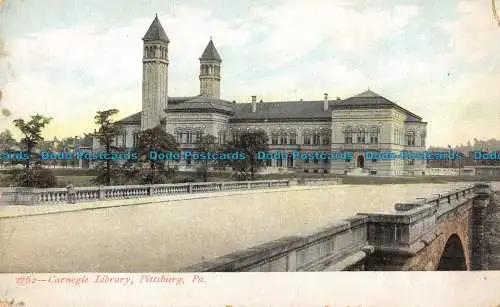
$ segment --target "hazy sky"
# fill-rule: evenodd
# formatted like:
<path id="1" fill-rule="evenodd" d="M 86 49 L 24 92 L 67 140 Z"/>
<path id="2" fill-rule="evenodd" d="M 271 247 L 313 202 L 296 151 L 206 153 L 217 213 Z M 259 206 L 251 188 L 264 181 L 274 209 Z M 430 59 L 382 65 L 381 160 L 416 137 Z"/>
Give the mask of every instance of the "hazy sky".
<path id="1" fill-rule="evenodd" d="M 333 98 L 337 96 L 345 98 L 369 88 L 423 117 L 427 124 L 430 145 L 457 144 L 475 138 L 486 139 L 500 136 L 500 28 L 494 21 L 490 0 L 457 1 L 453 0 L 430 1 L 334 0 L 250 0 L 199 1 L 191 0 L 132 1 L 72 0 L 9 0 L 1 15 L 1 34 L 7 55 L 0 64 L 0 86 L 4 89 L 2 105 L 12 110 L 14 118 L 28 116 L 38 112 L 55 118 L 45 132 L 46 137 L 79 135 L 94 128 L 93 119 L 96 110 L 118 108 L 122 118 L 141 109 L 142 37 L 157 13 L 170 39 L 169 96 L 195 95 L 199 93 L 199 58 L 211 35 L 223 59 L 221 90 L 223 100 L 249 101 L 253 94 L 266 101 L 291 99 L 321 100 L 325 91 Z M 0 129 L 11 127 L 10 121 L 1 120 Z"/>

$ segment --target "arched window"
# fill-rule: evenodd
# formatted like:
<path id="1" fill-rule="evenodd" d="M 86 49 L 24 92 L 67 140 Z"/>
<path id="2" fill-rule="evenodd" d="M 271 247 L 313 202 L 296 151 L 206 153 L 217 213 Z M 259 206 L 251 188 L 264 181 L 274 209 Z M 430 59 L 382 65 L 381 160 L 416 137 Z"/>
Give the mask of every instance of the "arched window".
<path id="1" fill-rule="evenodd" d="M 347 144 L 352 144 L 353 142 L 353 131 L 351 127 L 349 126 L 347 126 L 344 130 L 344 142 Z"/>
<path id="2" fill-rule="evenodd" d="M 369 135 L 369 142 L 373 144 L 377 144 L 379 141 L 379 137 L 380 131 L 378 127 L 371 127 Z"/>
<path id="3" fill-rule="evenodd" d="M 277 145 L 279 142 L 279 133 L 275 132 L 273 132 L 271 136 L 271 144 L 273 145 Z"/>
<path id="4" fill-rule="evenodd" d="M 305 132 L 303 136 L 303 144 L 306 145 L 311 145 L 312 141 L 312 136 L 311 132 Z"/>
<path id="5" fill-rule="evenodd" d="M 289 133 L 289 137 L 288 140 L 290 145 L 296 145 L 297 141 L 297 135 L 295 131 L 293 131 Z"/>
<path id="6" fill-rule="evenodd" d="M 408 131 L 406 135 L 406 142 L 405 142 L 407 146 L 415 146 L 415 132 L 413 131 Z"/>
<path id="7" fill-rule="evenodd" d="M 425 146 L 426 142 L 426 135 L 424 131 L 422 134 L 421 132 L 420 139 L 420 146 L 421 146 L 425 147 L 426 145 Z"/>
<path id="8" fill-rule="evenodd" d="M 331 136 L 330 132 L 324 131 L 322 134 L 322 144 L 324 145 L 328 145 L 330 144 Z"/>
<path id="9" fill-rule="evenodd" d="M 365 129 L 363 128 L 358 128 L 357 133 L 357 143 L 366 143 L 365 133 Z"/>

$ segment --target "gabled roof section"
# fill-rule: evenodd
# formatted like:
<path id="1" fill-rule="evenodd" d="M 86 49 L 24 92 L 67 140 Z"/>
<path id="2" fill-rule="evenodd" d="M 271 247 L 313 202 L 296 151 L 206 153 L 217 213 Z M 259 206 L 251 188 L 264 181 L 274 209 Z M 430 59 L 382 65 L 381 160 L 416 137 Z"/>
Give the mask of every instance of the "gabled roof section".
<path id="1" fill-rule="evenodd" d="M 309 120 L 331 120 L 331 111 L 323 111 L 323 101 L 283 101 L 281 102 L 261 102 L 256 103 L 256 112 L 252 112 L 252 103 L 239 103 L 233 104 L 233 108 L 235 115 L 230 119 L 234 121 L 249 120 Z M 333 104 L 330 101 L 330 106 Z"/>
<path id="2" fill-rule="evenodd" d="M 220 56 L 212 40 L 211 38 L 208 44 L 202 54 L 200 58 L 200 60 L 211 60 L 222 61 Z"/>
<path id="3" fill-rule="evenodd" d="M 372 98 L 377 97 L 383 97 L 376 93 L 368 89 L 368 90 L 354 96 L 352 97 Z"/>
<path id="4" fill-rule="evenodd" d="M 370 90 L 368 90 L 361 93 L 341 101 L 340 105 L 349 106 L 366 106 L 379 105 L 396 106 L 395 103 L 380 95 Z"/>
<path id="5" fill-rule="evenodd" d="M 204 112 L 202 113 L 211 112 L 222 113 L 230 115 L 234 114 L 233 113 L 233 104 L 227 101 L 219 99 L 212 98 L 205 96 L 200 95 L 191 99 L 175 105 L 167 107 L 167 112 Z"/>
<path id="6" fill-rule="evenodd" d="M 141 113 L 143 112 L 138 112 L 134 114 L 119 120 L 115 123 L 122 124 L 139 124 L 140 126 L 141 120 Z"/>
<path id="7" fill-rule="evenodd" d="M 257 103 L 256 108 L 256 112 L 252 112 L 252 103 L 242 103 L 234 104 L 235 115 L 230 119 L 233 121 L 260 120 L 331 120 L 332 111 L 346 109 L 360 109 L 393 108 L 400 110 L 407 115 L 407 121 L 416 122 L 421 122 L 421 118 L 387 99 L 369 90 L 343 100 L 330 100 L 328 110 L 324 111 L 324 101 L 291 101 L 271 102 Z"/>
<path id="8" fill-rule="evenodd" d="M 142 112 L 137 112 L 116 122 L 117 123 L 127 125 L 125 124 L 134 125 L 140 125 L 141 121 Z M 198 96 L 189 96 L 187 97 L 168 97 L 168 105 L 169 107 L 174 105 L 181 104 Z"/>
<path id="9" fill-rule="evenodd" d="M 143 41 L 162 41 L 168 43 L 170 42 L 168 37 L 167 37 L 166 33 L 161 24 L 157 16 L 155 16 L 155 18 L 143 38 Z"/>

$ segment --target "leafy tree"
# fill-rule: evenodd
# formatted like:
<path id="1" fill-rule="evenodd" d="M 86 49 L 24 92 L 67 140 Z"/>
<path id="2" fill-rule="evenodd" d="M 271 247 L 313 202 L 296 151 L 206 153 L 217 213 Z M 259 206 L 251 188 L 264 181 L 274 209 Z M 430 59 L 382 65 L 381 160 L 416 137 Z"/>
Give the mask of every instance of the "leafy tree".
<path id="1" fill-rule="evenodd" d="M 221 147 L 217 144 L 217 140 L 215 136 L 211 135 L 203 135 L 201 139 L 197 141 L 196 148 L 195 150 L 198 152 L 214 152 L 221 151 Z M 202 178 L 204 182 L 208 182 L 209 171 L 210 167 L 214 167 L 219 163 L 216 161 L 205 159 L 207 160 L 201 160 L 201 162 L 197 169 L 198 175 Z"/>
<path id="2" fill-rule="evenodd" d="M 43 168 L 40 164 L 36 164 L 34 167 L 22 170 L 14 170 L 11 172 L 10 181 L 18 186 L 26 187 L 45 188 L 49 188 L 57 186 L 57 179 L 51 169 Z"/>
<path id="3" fill-rule="evenodd" d="M 91 147 L 93 142 L 93 138 L 92 134 L 90 134 L 84 133 L 83 139 L 82 137 L 80 140 L 80 142 L 81 146 L 86 147 Z"/>
<path id="4" fill-rule="evenodd" d="M 17 144 L 16 140 L 13 137 L 12 133 L 8 130 L 7 129 L 2 132 L 0 132 L 0 151 L 13 151 Z"/>
<path id="5" fill-rule="evenodd" d="M 0 132 L 0 152 L 10 152 L 14 151 L 17 146 L 17 142 L 16 141 L 13 137 L 11 132 L 7 129 L 2 132 Z M 1 165 L 6 164 L 6 160 L 0 159 L 0 167 Z"/>
<path id="6" fill-rule="evenodd" d="M 97 137 L 101 146 L 103 147 L 106 154 L 111 155 L 112 152 L 119 148 L 114 143 L 114 138 L 122 132 L 120 127 L 112 120 L 112 116 L 116 115 L 119 112 L 116 108 L 103 111 L 98 111 L 94 117 L 95 123 L 99 128 L 95 136 Z M 117 174 L 114 169 L 116 163 L 110 159 L 108 159 L 98 165 L 99 174 L 95 180 L 96 182 L 111 185 L 113 179 L 116 178 Z"/>
<path id="7" fill-rule="evenodd" d="M 42 129 L 49 124 L 52 119 L 39 114 L 35 114 L 37 115 L 31 116 L 31 120 L 27 122 L 23 119 L 17 119 L 13 121 L 15 125 L 21 132 L 24 136 L 20 141 L 21 146 L 27 154 L 27 159 L 25 163 L 25 168 L 29 169 L 31 164 L 32 156 L 36 148 L 43 140 L 41 133 Z"/>
<path id="8" fill-rule="evenodd" d="M 165 160 L 156 160 L 148 158 L 149 153 L 154 151 L 158 152 L 175 151 L 179 151 L 179 145 L 174 136 L 166 132 L 164 128 L 164 120 L 161 124 L 154 128 L 143 131 L 140 135 L 138 141 L 137 149 L 140 156 L 140 162 L 149 164 L 150 170 L 142 181 L 145 183 L 162 183 L 166 182 L 166 178 L 170 176 L 172 171 L 165 171 Z"/>
<path id="9" fill-rule="evenodd" d="M 238 172 L 241 177 L 245 180 L 249 179 L 254 180 L 256 172 L 265 165 L 265 161 L 257 159 L 257 151 L 268 151 L 268 141 L 269 139 L 267 135 L 264 131 L 257 131 L 255 132 L 244 132 L 234 141 L 229 142 L 226 147 L 226 151 L 239 152 L 245 153 L 246 159 L 242 160 L 229 160 L 228 163 L 233 169 Z"/>

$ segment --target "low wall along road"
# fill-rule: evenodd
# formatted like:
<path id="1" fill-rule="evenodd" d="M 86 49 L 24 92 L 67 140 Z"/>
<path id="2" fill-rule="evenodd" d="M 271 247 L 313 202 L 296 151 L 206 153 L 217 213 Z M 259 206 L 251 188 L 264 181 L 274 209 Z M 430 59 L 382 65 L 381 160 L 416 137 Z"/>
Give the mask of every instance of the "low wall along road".
<path id="1" fill-rule="evenodd" d="M 296 187 L 267 191 L 255 190 L 236 195 L 227 194 L 203 199 L 189 199 L 147 204 L 51 214 L 0 219 L 2 254 L 0 258 L 0 272 L 25 272 L 29 271 L 46 272 L 106 271 L 113 272 L 175 271 L 208 260 L 286 236 L 314 233 L 319 228 L 335 225 L 340 220 L 354 215 L 359 212 L 393 212 L 395 203 L 408 201 L 457 188 L 467 185 L 464 183 L 440 184 L 361 186 L 338 185 L 334 186 Z"/>

